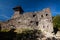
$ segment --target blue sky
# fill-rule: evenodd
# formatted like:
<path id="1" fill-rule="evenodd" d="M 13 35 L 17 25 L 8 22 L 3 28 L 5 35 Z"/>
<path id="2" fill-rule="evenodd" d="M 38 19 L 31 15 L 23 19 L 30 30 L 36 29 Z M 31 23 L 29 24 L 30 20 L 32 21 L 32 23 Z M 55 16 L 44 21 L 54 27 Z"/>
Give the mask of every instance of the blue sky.
<path id="1" fill-rule="evenodd" d="M 60 0 L 0 0 L 0 19 L 1 21 L 4 20 L 2 21 L 10 19 L 13 14 L 13 9 L 12 8 L 16 6 L 20 6 L 18 5 L 22 6 L 23 10 L 26 12 L 28 12 L 39 11 L 45 8 L 50 8 L 52 15 L 53 16 L 58 15 L 56 14 L 60 14 Z"/>

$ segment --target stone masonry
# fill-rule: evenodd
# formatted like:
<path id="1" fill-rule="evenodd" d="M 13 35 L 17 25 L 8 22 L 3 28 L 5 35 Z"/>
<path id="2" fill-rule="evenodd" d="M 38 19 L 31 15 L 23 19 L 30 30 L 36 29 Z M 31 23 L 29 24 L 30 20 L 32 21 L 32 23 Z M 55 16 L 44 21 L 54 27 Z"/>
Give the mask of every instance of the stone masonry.
<path id="1" fill-rule="evenodd" d="M 45 34 L 50 33 L 54 32 L 53 31 L 53 30 L 52 17 L 50 11 L 50 9 L 48 8 L 43 9 L 42 11 L 32 12 L 24 12 L 22 8 L 18 6 L 14 8 L 13 7 L 14 13 L 14 14 L 11 18 L 11 19 L 5 22 L 1 23 L 2 30 L 3 29 L 7 28 L 6 29 L 14 28 L 27 27 L 36 28 L 34 29 L 42 30 L 40 31 L 47 33 Z"/>

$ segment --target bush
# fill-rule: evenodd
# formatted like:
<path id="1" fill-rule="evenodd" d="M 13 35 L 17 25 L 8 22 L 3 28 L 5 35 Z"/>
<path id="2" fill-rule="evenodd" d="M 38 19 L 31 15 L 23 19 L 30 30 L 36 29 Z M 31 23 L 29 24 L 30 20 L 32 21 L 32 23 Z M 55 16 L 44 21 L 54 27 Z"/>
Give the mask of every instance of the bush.
<path id="1" fill-rule="evenodd" d="M 29 30 L 25 31 L 21 32 L 23 33 L 17 34 L 17 40 L 37 40 L 37 38 L 43 38 L 44 36 L 40 30 Z"/>

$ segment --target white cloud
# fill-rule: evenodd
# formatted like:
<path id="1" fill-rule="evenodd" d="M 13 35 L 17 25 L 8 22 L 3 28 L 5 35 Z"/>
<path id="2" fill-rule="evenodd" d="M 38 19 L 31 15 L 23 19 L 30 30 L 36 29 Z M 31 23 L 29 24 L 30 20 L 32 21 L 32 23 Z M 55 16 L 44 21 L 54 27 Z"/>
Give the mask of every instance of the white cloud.
<path id="1" fill-rule="evenodd" d="M 7 16 L 3 14 L 4 15 L 0 15 L 0 16 L 6 18 L 7 19 L 11 18 Z"/>

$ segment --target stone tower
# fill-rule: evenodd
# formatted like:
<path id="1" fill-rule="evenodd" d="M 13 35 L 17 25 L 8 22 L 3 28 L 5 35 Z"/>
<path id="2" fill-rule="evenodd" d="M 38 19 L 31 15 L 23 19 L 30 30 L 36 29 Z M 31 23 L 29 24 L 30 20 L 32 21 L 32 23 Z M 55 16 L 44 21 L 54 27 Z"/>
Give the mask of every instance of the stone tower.
<path id="1" fill-rule="evenodd" d="M 39 11 L 38 14 L 37 13 L 39 23 L 38 27 L 40 27 L 40 29 L 48 32 L 53 32 L 53 28 L 52 21 L 52 17 L 50 11 L 50 9 L 49 8 L 45 8 L 47 9 L 43 9 L 40 13 Z"/>
<path id="2" fill-rule="evenodd" d="M 38 27 L 41 31 L 46 33 L 46 34 L 54 32 L 53 31 L 53 27 L 52 20 L 52 16 L 50 12 L 50 10 L 51 9 L 48 8 L 44 9 L 40 12 L 37 13 L 38 19 L 39 24 Z"/>
<path id="3" fill-rule="evenodd" d="M 14 8 L 13 7 L 14 13 L 14 14 L 12 18 L 12 19 L 15 18 L 20 17 L 21 13 L 22 15 L 24 11 L 23 10 L 21 7 L 22 6 L 18 6 Z"/>

